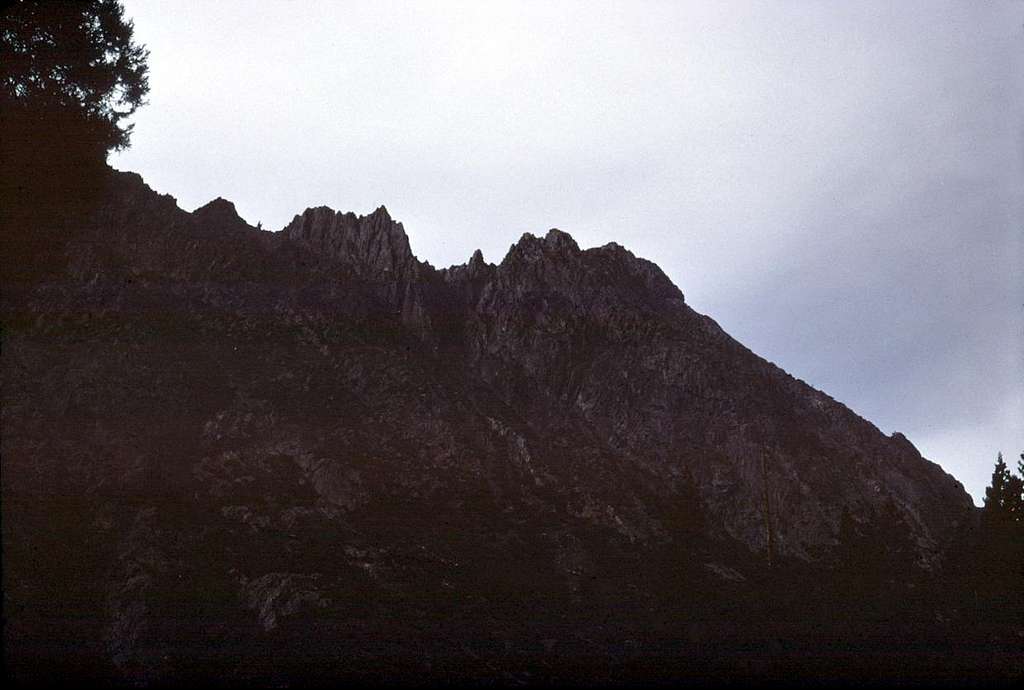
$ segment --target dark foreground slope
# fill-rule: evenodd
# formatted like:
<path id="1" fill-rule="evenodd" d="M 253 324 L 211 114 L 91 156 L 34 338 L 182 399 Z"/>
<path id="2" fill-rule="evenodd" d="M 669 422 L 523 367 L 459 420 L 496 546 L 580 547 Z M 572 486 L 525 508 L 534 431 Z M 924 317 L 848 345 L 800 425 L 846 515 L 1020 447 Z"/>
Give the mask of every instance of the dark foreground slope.
<path id="1" fill-rule="evenodd" d="M 475 254 L 467 264 L 439 271 L 414 257 L 403 229 L 382 208 L 367 217 L 311 208 L 277 234 L 251 228 L 220 198 L 189 215 L 131 174 L 112 173 L 100 212 L 71 222 L 60 269 L 39 280 L 8 285 L 3 297 L 3 507 L 5 659 L 14 677 L 29 681 L 75 676 L 127 683 L 361 681 L 591 682 L 716 677 L 1007 678 L 1016 672 L 1015 640 L 965 634 L 974 614 L 943 585 L 972 533 L 975 512 L 964 489 L 898 434 L 888 437 L 844 406 L 756 356 L 688 306 L 660 269 L 614 244 L 582 251 L 565 232 L 523 236 L 497 266 Z"/>

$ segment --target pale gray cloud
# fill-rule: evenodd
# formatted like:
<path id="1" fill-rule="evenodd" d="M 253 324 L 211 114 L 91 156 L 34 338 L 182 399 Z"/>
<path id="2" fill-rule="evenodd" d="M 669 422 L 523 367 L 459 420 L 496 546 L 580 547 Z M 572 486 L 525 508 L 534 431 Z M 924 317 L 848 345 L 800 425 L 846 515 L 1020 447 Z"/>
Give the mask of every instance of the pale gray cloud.
<path id="1" fill-rule="evenodd" d="M 1021 274 L 1024 221 L 1024 4 L 1017 2 L 706 3 L 702 2 L 194 2 L 125 1 L 139 38 L 151 48 L 151 104 L 137 114 L 133 148 L 111 160 L 192 209 L 219 195 L 232 199 L 246 220 L 276 229 L 308 205 L 366 212 L 383 203 L 406 225 L 416 254 L 438 266 L 464 262 L 477 246 L 495 262 L 522 233 L 560 226 L 586 247 L 615 240 L 660 264 L 698 310 L 708 313 L 752 349 L 849 405 L 887 432 L 900 430 L 980 497 L 998 449 L 1013 458 L 1024 449 L 1024 291 Z"/>

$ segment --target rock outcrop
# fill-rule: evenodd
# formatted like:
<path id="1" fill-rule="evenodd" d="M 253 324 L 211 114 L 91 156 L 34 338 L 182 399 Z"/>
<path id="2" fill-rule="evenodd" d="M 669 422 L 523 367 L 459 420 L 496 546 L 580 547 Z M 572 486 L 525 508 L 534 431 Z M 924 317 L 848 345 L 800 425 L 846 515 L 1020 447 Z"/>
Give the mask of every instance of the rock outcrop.
<path id="1" fill-rule="evenodd" d="M 634 658 L 643 639 L 689 639 L 690 651 L 733 634 L 706 621 L 725 618 L 741 628 L 778 572 L 815 582 L 852 568 L 912 579 L 942 570 L 946 552 L 973 521 L 972 503 L 960 484 L 898 434 L 887 436 L 840 403 L 752 353 L 686 304 L 684 296 L 656 265 L 615 244 L 582 250 L 566 232 L 522 236 L 499 264 L 488 264 L 478 250 L 466 264 L 438 270 L 414 257 L 404 230 L 382 207 L 367 216 L 310 208 L 277 234 L 252 228 L 221 198 L 189 214 L 130 174 L 115 174 L 102 209 L 67 240 L 67 269 L 59 278 L 4 293 L 3 499 L 7 641 L 33 658 L 91 636 L 96 673 L 141 682 L 195 679 L 200 671 L 241 683 L 311 668 L 357 678 L 383 663 L 416 674 L 488 676 L 519 682 L 534 658 L 590 659 L 607 674 Z M 868 564 L 856 549 L 867 540 L 876 547 Z M 67 638 L 42 645 L 48 625 Z M 275 669 L 262 660 L 267 648 L 278 649 Z M 386 641 L 418 640 L 409 648 Z"/>

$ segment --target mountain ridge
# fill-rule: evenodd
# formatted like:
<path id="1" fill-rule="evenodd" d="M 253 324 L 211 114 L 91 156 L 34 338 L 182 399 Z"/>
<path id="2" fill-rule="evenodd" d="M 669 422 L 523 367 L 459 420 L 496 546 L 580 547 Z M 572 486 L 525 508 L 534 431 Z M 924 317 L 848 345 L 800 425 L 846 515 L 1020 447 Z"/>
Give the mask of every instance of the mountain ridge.
<path id="1" fill-rule="evenodd" d="M 918 581 L 946 568 L 947 555 L 973 528 L 977 513 L 961 484 L 925 458 L 901 434 L 885 435 L 849 408 L 759 357 L 693 308 L 660 268 L 614 243 L 584 250 L 564 231 L 523 235 L 495 265 L 476 250 L 466 263 L 438 270 L 415 257 L 404 229 L 382 206 L 364 217 L 323 207 L 308 208 L 277 233 L 251 227 L 220 197 L 188 214 L 133 173 L 110 173 L 103 202 L 91 217 L 70 219 L 61 272 L 5 292 L 3 446 L 5 591 L 19 592 L 8 641 L 23 645 L 23 659 L 47 653 L 37 642 L 74 617 L 65 645 L 79 645 L 120 680 L 151 683 L 191 677 L 196 649 L 209 647 L 208 663 L 239 682 L 267 676 L 261 649 L 281 650 L 274 660 L 304 668 L 310 627 L 323 632 L 314 667 L 371 669 L 396 662 L 413 677 L 443 662 L 463 673 L 493 675 L 487 664 L 521 669 L 494 649 L 593 658 L 597 668 L 622 663 L 624 639 L 671 646 L 681 639 L 698 659 L 706 645 L 751 635 L 744 620 L 782 591 L 790 598 L 770 615 L 797 628 L 827 619 L 836 600 L 818 590 L 849 572 L 911 601 Z M 357 640 L 416 640 L 369 653 Z M 888 646 L 894 628 L 866 625 Z M 927 606 L 906 619 L 936 616 Z"/>
<path id="2" fill-rule="evenodd" d="M 615 243 L 582 250 L 568 233 L 553 228 L 541 237 L 528 232 L 512 245 L 499 264 L 472 261 L 438 270 L 415 256 L 404 228 L 382 205 L 368 215 L 336 211 L 325 206 L 307 208 L 280 231 L 253 236 L 269 239 L 267 261 L 273 262 L 272 255 L 302 246 L 318 258 L 340 262 L 359 279 L 373 284 L 371 291 L 400 314 L 400 322 L 434 348 L 455 331 L 471 329 L 468 355 L 488 380 L 487 366 L 495 356 L 513 370 L 530 358 L 539 342 L 529 335 L 535 328 L 555 337 L 548 324 L 536 324 L 536 314 L 562 320 L 560 338 L 575 314 L 586 314 L 584 321 L 598 321 L 602 328 L 619 329 L 615 336 L 622 342 L 631 327 L 642 325 L 652 332 L 664 334 L 680 327 L 693 330 L 703 342 L 756 358 L 750 365 L 778 386 L 790 390 L 790 403 L 802 400 L 806 415 L 828 421 L 831 416 L 850 415 L 850 423 L 880 435 L 894 446 L 888 453 L 894 458 L 918 458 L 936 468 L 912 447 L 898 442 L 839 402 L 761 358 L 726 334 L 711 318 L 691 311 L 680 291 L 657 266 Z M 201 224 L 234 232 L 260 233 L 239 218 L 231 202 L 218 198 L 189 214 Z M 510 329 L 526 336 L 523 351 L 504 354 L 499 334 Z M 559 365 L 568 370 L 577 365 L 571 361 L 577 345 L 566 340 L 562 351 L 556 353 Z M 929 534 L 918 534 L 936 555 L 944 538 Z M 140 178 L 133 178 L 144 196 L 149 188 Z M 961 484 L 947 474 L 954 488 L 966 496 Z M 549 363 L 536 361 L 533 367 L 551 368 Z M 491 381 L 507 386 L 513 382 L 499 378 Z M 906 510 L 906 515 L 916 522 L 915 510 Z M 699 351 L 688 355 L 690 361 L 703 354 Z M 616 317 L 628 312 L 626 323 Z M 892 475 L 885 481 L 905 481 Z M 657 356 L 671 356 L 664 348 Z M 524 313 L 526 303 L 535 313 Z M 453 316 L 452 303 L 461 311 Z M 894 496 L 899 504 L 908 499 Z M 465 343 L 453 347 L 465 351 Z"/>

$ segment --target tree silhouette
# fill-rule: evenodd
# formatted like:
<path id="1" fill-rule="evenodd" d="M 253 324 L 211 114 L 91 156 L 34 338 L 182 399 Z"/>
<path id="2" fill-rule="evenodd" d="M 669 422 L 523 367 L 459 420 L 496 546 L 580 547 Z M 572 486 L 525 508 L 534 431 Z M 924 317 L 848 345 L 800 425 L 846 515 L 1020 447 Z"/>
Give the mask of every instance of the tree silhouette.
<path id="1" fill-rule="evenodd" d="M 987 487 L 982 516 L 981 555 L 982 566 L 988 573 L 1007 576 L 1013 579 L 1016 587 L 1020 586 L 1019 577 L 1024 574 L 1024 463 L 1018 463 L 1019 476 L 1012 474 L 999 452 L 992 476 L 991 485 Z"/>
<path id="2" fill-rule="evenodd" d="M 1013 475 L 1007 466 L 1000 451 L 997 456 L 997 460 L 993 472 L 990 486 L 986 488 L 984 503 L 984 517 L 989 524 L 1018 523 L 1024 520 L 1024 463 L 1018 462 L 1018 469 L 1020 476 Z"/>
<path id="3" fill-rule="evenodd" d="M 1013 478 L 1013 488 L 1015 491 L 1015 513 L 1014 518 L 1017 523 L 1024 523 L 1024 453 L 1021 453 L 1018 461 L 1017 470 L 1018 476 Z"/>
<path id="4" fill-rule="evenodd" d="M 133 23 L 125 18 L 119 0 L 93 0 L 88 2 L 18 1 L 4 11 L 0 20 L 3 58 L 0 64 L 1 102 L 6 126 L 24 127 L 31 134 L 46 134 L 49 140 L 62 139 L 66 147 L 69 134 L 78 142 L 104 153 L 127 146 L 131 129 L 122 122 L 139 107 L 148 91 L 147 65 L 148 51 L 133 42 Z M 51 130 L 43 133 L 39 127 L 74 127 L 71 131 Z M 38 140 L 20 143 L 36 148 L 44 142 Z"/>
<path id="5" fill-rule="evenodd" d="M 99 200 L 108 170 L 104 161 L 108 152 L 127 147 L 132 127 L 124 122 L 142 103 L 148 91 L 147 51 L 133 41 L 133 23 L 125 18 L 119 0 L 91 0 L 82 2 L 23 0 L 0 9 L 0 183 L 0 218 L 3 222 L 3 275 L 5 280 L 33 280 L 60 267 L 63 261 L 63 244 L 71 221 L 90 214 Z"/>

